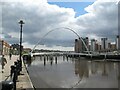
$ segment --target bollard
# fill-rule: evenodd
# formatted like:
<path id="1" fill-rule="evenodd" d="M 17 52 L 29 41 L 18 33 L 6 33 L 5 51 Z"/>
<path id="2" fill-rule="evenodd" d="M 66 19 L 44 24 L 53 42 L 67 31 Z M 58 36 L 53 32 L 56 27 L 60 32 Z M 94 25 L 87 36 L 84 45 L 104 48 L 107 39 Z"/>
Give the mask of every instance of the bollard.
<path id="1" fill-rule="evenodd" d="M 18 71 L 18 75 L 20 75 L 20 72 L 22 68 L 20 65 L 21 62 L 18 60 L 17 59 L 17 63 L 18 69 L 17 67 Z"/>
<path id="2" fill-rule="evenodd" d="M 55 57 L 55 62 L 57 65 L 57 57 Z"/>
<path id="3" fill-rule="evenodd" d="M 17 72 L 18 73 L 16 68 L 15 66 L 13 77 L 14 89 L 15 90 L 16 90 L 16 82 L 18 78 Z"/>
<path id="4" fill-rule="evenodd" d="M 22 71 L 22 62 L 19 60 L 16 61 L 20 64 L 19 65 L 20 71 Z"/>
<path id="5" fill-rule="evenodd" d="M 67 60 L 68 62 L 68 56 L 66 56 Z"/>
<path id="6" fill-rule="evenodd" d="M 23 62 L 19 61 L 20 67 L 20 71 L 22 71 L 22 63 Z"/>
<path id="7" fill-rule="evenodd" d="M 0 90 L 13 90 L 14 86 L 14 85 L 13 81 L 3 81 L 2 84 L 2 89 Z"/>
<path id="8" fill-rule="evenodd" d="M 44 58 L 44 67 L 46 64 L 46 60 Z"/>
<path id="9" fill-rule="evenodd" d="M 17 73 L 19 76 L 19 68 L 20 70 L 18 63 L 19 62 L 14 62 L 15 68 L 16 66 Z"/>
<path id="10" fill-rule="evenodd" d="M 19 69 L 18 62 L 14 62 L 15 67 L 14 72 L 16 80 L 18 80 L 18 75 L 21 75 L 19 73 Z"/>
<path id="11" fill-rule="evenodd" d="M 11 66 L 10 77 L 12 78 L 14 72 L 15 66 L 13 65 Z"/>

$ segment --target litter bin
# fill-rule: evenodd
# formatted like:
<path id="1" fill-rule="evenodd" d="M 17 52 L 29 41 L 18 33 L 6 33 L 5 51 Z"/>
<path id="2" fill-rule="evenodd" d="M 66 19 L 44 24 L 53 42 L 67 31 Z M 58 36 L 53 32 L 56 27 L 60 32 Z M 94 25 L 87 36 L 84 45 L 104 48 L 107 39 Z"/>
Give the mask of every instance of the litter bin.
<path id="1" fill-rule="evenodd" d="M 2 90 L 13 90 L 14 85 L 13 81 L 3 81 L 2 84 Z"/>

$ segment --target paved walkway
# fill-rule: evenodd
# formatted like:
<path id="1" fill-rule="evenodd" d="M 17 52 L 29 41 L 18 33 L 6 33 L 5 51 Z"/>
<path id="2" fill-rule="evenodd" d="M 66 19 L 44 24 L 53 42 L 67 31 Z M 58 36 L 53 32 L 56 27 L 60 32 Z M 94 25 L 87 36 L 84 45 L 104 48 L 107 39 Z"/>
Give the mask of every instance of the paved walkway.
<path id="1" fill-rule="evenodd" d="M 28 89 L 33 90 L 33 86 L 30 79 L 25 66 L 23 63 L 22 67 L 23 66 L 21 73 L 25 75 L 19 75 L 18 78 L 17 87 L 16 85 L 17 89 L 18 90 L 27 90 Z M 9 56 L 5 56 L 5 57 L 7 60 L 7 64 L 5 66 L 4 73 L 2 73 L 2 68 L 0 68 L 0 82 L 5 80 L 10 74 L 10 69 L 11 65 L 14 65 L 14 62 L 20 57 L 18 56 L 13 55 L 11 60 L 10 61 Z M 9 77 L 8 80 L 10 79 Z M 1 67 L 1 66 L 0 65 L 0 67 Z"/>

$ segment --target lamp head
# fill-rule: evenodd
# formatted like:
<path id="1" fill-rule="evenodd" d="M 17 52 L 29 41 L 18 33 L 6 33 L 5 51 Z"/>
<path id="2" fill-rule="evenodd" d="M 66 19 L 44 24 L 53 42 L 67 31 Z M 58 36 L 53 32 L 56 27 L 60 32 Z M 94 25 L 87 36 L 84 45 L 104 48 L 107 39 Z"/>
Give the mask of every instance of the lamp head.
<path id="1" fill-rule="evenodd" d="M 26 24 L 22 21 L 24 20 L 21 20 L 17 23 L 22 24 Z"/>

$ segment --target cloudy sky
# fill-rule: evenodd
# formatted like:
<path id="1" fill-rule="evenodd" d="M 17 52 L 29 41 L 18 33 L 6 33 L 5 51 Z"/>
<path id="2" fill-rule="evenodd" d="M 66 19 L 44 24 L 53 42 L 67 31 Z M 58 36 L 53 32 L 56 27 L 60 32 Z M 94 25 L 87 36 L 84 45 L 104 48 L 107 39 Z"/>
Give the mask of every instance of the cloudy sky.
<path id="1" fill-rule="evenodd" d="M 2 38 L 7 41 L 11 44 L 15 43 L 19 43 L 19 37 L 20 27 L 18 23 L 20 19 L 24 20 L 25 24 L 23 26 L 23 44 L 25 47 L 29 47 L 33 48 L 40 41 L 39 46 L 35 47 L 37 48 L 46 49 L 54 49 L 69 50 L 73 50 L 74 42 L 74 38 L 78 38 L 76 34 L 71 31 L 72 30 L 73 30 L 82 37 L 88 37 L 91 39 L 96 38 L 94 39 L 100 40 L 101 37 L 108 37 L 110 41 L 114 42 L 116 36 L 118 32 L 118 3 L 117 5 L 118 0 L 67 0 L 37 0 L 20 0 L 19 2 L 16 0 L 2 0 L 0 3 L 0 31 L 1 38 Z M 44 34 L 49 33 L 46 35 Z M 65 29 L 68 28 L 70 29 Z"/>

